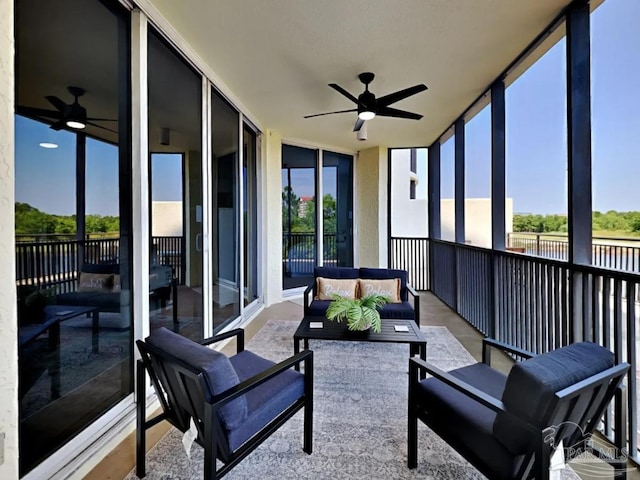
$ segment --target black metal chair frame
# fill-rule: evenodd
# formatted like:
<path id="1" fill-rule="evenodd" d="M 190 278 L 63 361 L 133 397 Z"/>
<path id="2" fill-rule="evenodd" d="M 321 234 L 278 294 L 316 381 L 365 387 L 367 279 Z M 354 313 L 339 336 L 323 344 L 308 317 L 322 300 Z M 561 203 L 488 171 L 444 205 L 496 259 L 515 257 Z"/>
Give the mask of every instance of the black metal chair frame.
<path id="1" fill-rule="evenodd" d="M 204 479 L 215 480 L 221 478 L 303 407 L 304 409 L 304 428 L 303 451 L 308 454 L 312 454 L 313 380 L 313 351 L 306 350 L 283 361 L 213 397 L 210 403 L 205 400 L 204 392 L 207 387 L 203 373 L 178 358 L 138 339 L 137 345 L 142 357 L 137 363 L 137 394 L 136 473 L 139 478 L 145 477 L 146 430 L 165 420 L 183 432 L 188 431 L 192 417 L 197 430 L 196 442 L 204 448 Z M 266 382 L 284 371 L 304 363 L 304 395 L 275 418 L 235 451 L 231 451 L 218 414 L 219 409 L 227 403 Z M 146 385 L 145 370 L 149 374 L 162 408 L 162 413 L 150 419 L 146 420 Z M 244 330 L 235 329 L 204 340 L 201 344 L 208 345 L 236 336 L 238 353 L 244 350 Z M 170 377 L 180 379 L 179 391 L 171 388 Z M 196 412 L 196 405 L 204 405 L 204 414 L 200 419 Z M 225 464 L 216 471 L 216 457 Z"/>
<path id="2" fill-rule="evenodd" d="M 614 444 L 619 456 L 627 446 L 626 429 L 626 398 L 622 381 L 631 366 L 627 363 L 622 363 L 583 380 L 556 393 L 544 416 L 547 427 L 541 429 L 525 422 L 507 412 L 502 401 L 482 391 L 422 360 L 414 357 L 409 359 L 408 438 L 408 468 L 417 468 L 418 430 L 418 420 L 422 421 L 481 472 L 491 479 L 491 472 L 477 455 L 466 446 L 450 440 L 446 432 L 431 421 L 431 415 L 420 405 L 417 390 L 422 374 L 427 373 L 495 412 L 503 412 L 534 434 L 538 441 L 530 446 L 521 467 L 514 478 L 519 479 L 531 478 L 548 480 L 551 455 L 560 440 L 564 438 L 564 446 L 572 446 L 572 453 L 578 455 L 587 449 L 585 442 L 597 427 L 611 400 L 615 395 L 615 435 Z M 482 362 L 490 366 L 491 348 L 495 348 L 520 359 L 532 358 L 536 354 L 493 339 L 484 338 L 483 343 Z M 626 461 L 624 457 L 606 458 L 606 452 L 600 452 L 605 460 L 614 467 L 616 478 L 626 478 Z M 585 425 L 583 431 L 573 428 L 573 435 L 566 435 L 572 424 Z"/>

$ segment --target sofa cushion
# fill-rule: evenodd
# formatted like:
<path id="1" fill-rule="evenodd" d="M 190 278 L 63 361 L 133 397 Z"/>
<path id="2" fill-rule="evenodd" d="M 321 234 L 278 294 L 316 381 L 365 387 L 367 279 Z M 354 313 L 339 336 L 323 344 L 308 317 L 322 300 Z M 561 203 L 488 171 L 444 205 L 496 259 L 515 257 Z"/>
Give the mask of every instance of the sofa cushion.
<path id="1" fill-rule="evenodd" d="M 548 411 L 555 393 L 593 375 L 612 367 L 614 363 L 614 356 L 609 350 L 590 342 L 580 342 L 537 356 L 514 365 L 508 376 L 502 400 L 508 412 L 538 428 L 546 427 Z M 498 414 L 493 428 L 495 435 L 502 444 L 514 454 L 525 453 L 532 440 L 532 434 L 507 414 Z"/>
<path id="2" fill-rule="evenodd" d="M 395 278 L 393 279 L 358 279 L 358 296 L 361 298 L 369 295 L 376 294 L 381 295 L 387 298 L 388 303 L 397 303 L 401 302 L 400 297 L 400 278 Z"/>
<path id="3" fill-rule="evenodd" d="M 319 300 L 332 300 L 336 294 L 346 298 L 351 299 L 355 299 L 358 295 L 357 291 L 358 283 L 357 279 L 339 279 L 319 277 L 316 279 L 317 283 L 317 294 L 316 298 Z"/>
<path id="4" fill-rule="evenodd" d="M 152 331 L 146 342 L 151 345 L 163 350 L 173 356 L 180 359 L 203 373 L 208 389 L 204 393 L 206 402 L 211 402 L 214 395 L 218 395 L 235 386 L 239 383 L 239 377 L 229 359 L 224 354 L 188 339 L 162 327 Z M 246 399 L 243 395 L 223 405 L 219 412 L 220 418 L 226 428 L 230 430 L 238 427 L 246 420 L 248 408 Z"/>
<path id="5" fill-rule="evenodd" d="M 78 282 L 78 292 L 110 292 L 113 290 L 114 280 L 114 274 L 94 273 L 80 272 Z"/>
<path id="6" fill-rule="evenodd" d="M 400 298 L 403 302 L 408 300 L 407 283 L 407 273 L 405 270 L 363 267 L 359 269 L 359 278 L 364 279 L 391 279 L 400 278 Z"/>
<path id="7" fill-rule="evenodd" d="M 359 272 L 357 268 L 345 267 L 314 267 L 314 277 L 319 277 L 341 279 L 357 279 L 359 275 Z"/>
<path id="8" fill-rule="evenodd" d="M 470 452 L 475 452 L 474 460 L 487 465 L 493 473 L 492 478 L 500 479 L 513 478 L 513 472 L 517 467 L 519 458 L 511 454 L 492 434 L 495 412 L 437 379 L 432 377 L 420 382 L 417 392 L 421 411 L 425 411 L 429 418 L 429 424 L 436 433 L 455 448 Z M 500 398 L 507 377 L 483 363 L 478 363 L 447 372 L 451 375 L 496 398 Z"/>
<path id="9" fill-rule="evenodd" d="M 245 395 L 248 407 L 248 415 L 244 422 L 228 432 L 228 438 L 230 449 L 235 450 L 260 430 L 270 421 L 304 395 L 304 375 L 290 368 L 251 390 Z M 249 351 L 243 351 L 229 359 L 236 371 L 241 382 L 246 380 L 274 365 L 272 361 L 265 359 Z"/>
<path id="10" fill-rule="evenodd" d="M 331 302 L 330 300 L 313 300 L 308 307 L 305 313 L 305 315 L 317 317 L 323 317 L 326 315 L 326 311 L 328 307 Z"/>
<path id="11" fill-rule="evenodd" d="M 400 319 L 415 320 L 415 311 L 413 307 L 409 301 L 405 301 L 398 303 L 392 303 L 384 305 L 379 311 L 382 319 Z"/>

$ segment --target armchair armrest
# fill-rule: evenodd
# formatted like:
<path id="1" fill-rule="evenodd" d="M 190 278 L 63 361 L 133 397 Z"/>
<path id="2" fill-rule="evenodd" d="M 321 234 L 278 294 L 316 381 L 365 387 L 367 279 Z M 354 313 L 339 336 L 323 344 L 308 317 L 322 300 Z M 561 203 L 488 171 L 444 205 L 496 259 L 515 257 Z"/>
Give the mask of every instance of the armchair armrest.
<path id="1" fill-rule="evenodd" d="M 440 369 L 416 357 L 409 358 L 409 369 L 410 385 L 419 381 L 418 372 L 420 370 L 425 371 L 435 378 L 439 380 L 476 401 L 496 412 L 507 412 L 502 401 L 493 397 L 482 391 Z"/>
<path id="2" fill-rule="evenodd" d="M 213 397 L 211 404 L 218 407 L 244 394 L 262 384 L 286 370 L 287 370 L 303 362 L 305 367 L 305 381 L 311 381 L 313 372 L 313 351 L 309 350 L 304 351 L 286 359 L 229 389 Z"/>
<path id="3" fill-rule="evenodd" d="M 531 432 L 536 435 L 541 435 L 541 429 L 536 427 L 507 411 L 502 401 L 482 391 L 423 360 L 412 356 L 409 360 L 409 398 L 415 398 L 415 394 L 411 393 L 415 389 L 418 382 L 420 381 L 418 373 L 419 370 L 425 371 L 435 378 L 441 381 L 447 385 L 495 412 L 505 414 L 513 420 Z"/>
<path id="4" fill-rule="evenodd" d="M 238 328 L 205 339 L 200 342 L 203 345 L 210 345 L 217 342 L 230 338 L 237 336 L 237 353 L 244 351 L 244 330 L 239 328 Z"/>
<path id="5" fill-rule="evenodd" d="M 415 314 L 415 321 L 418 326 L 420 326 L 420 296 L 418 293 L 411 285 L 408 284 L 406 285 L 408 293 L 413 297 L 414 308 Z"/>
<path id="6" fill-rule="evenodd" d="M 303 294 L 304 302 L 303 306 L 304 308 L 304 314 L 306 315 L 308 311 L 309 303 L 309 294 L 314 292 L 316 283 L 314 279 L 314 282 L 308 285 Z"/>
<path id="7" fill-rule="evenodd" d="M 483 363 L 490 365 L 491 357 L 491 351 L 489 347 L 497 348 L 505 352 L 511 353 L 522 357 L 526 359 L 536 356 L 536 354 L 534 353 L 491 338 L 483 338 L 482 355 L 482 359 Z"/>

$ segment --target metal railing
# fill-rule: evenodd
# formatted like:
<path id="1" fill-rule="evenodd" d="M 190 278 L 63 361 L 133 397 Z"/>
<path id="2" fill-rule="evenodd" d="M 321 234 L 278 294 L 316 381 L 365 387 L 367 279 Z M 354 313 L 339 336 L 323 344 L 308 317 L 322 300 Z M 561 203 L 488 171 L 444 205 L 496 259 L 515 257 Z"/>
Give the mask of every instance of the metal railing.
<path id="1" fill-rule="evenodd" d="M 393 237 L 390 239 L 389 262 L 390 268 L 406 270 L 408 273 L 408 281 L 411 286 L 418 290 L 430 290 L 429 271 L 429 239 L 425 238 Z"/>
<path id="2" fill-rule="evenodd" d="M 640 239 L 619 237 L 594 237 L 592 249 L 592 264 L 597 267 L 621 270 L 640 273 Z M 566 235 L 547 233 L 529 233 L 520 232 L 507 234 L 507 248 L 523 253 L 547 258 L 568 261 L 568 243 Z"/>
<path id="3" fill-rule="evenodd" d="M 282 243 L 282 252 L 283 272 L 288 276 L 312 276 L 316 262 L 316 234 L 312 232 L 283 232 Z M 337 256 L 336 233 L 323 233 L 323 259 L 324 265 L 337 265 Z"/>
<path id="4" fill-rule="evenodd" d="M 119 262 L 120 238 L 85 239 L 87 240 L 68 239 L 62 240 L 48 235 L 46 241 L 39 237 L 36 241 L 17 241 L 15 250 L 16 266 L 16 284 L 21 285 L 32 285 L 41 288 L 55 287 L 59 294 L 75 290 L 78 273 L 83 263 L 104 264 Z M 182 247 L 182 237 L 152 237 L 153 257 L 157 258 L 157 262 L 172 266 L 180 284 L 184 281 L 184 251 Z"/>

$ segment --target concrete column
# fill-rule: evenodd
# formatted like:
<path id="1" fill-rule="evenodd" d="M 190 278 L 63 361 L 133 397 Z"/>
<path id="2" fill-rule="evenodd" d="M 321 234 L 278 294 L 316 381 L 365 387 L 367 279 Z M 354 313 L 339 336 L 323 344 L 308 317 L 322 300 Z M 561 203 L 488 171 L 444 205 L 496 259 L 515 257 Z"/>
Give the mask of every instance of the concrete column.
<path id="1" fill-rule="evenodd" d="M 388 197 L 388 147 L 376 146 L 359 152 L 355 167 L 355 188 L 354 201 L 356 234 L 355 239 L 355 266 L 387 267 L 388 263 L 388 211 L 387 207 Z"/>
<path id="2" fill-rule="evenodd" d="M 263 200 L 259 209 L 259 214 L 262 222 L 263 242 L 263 267 L 262 276 L 265 307 L 282 301 L 282 182 L 281 178 L 282 160 L 282 141 L 281 136 L 278 132 L 267 130 L 263 137 L 262 172 L 262 196 Z"/>
<path id="3" fill-rule="evenodd" d="M 14 77 L 14 2 L 10 0 L 0 0 L 0 11 L 5 12 L 0 18 L 0 219 L 0 250 L 11 254 L 0 255 L 0 363 L 3 367 L 0 372 L 0 436 L 4 437 L 0 442 L 4 460 L 0 467 L 0 478 L 8 480 L 18 479 L 18 383 L 17 318 L 15 276 L 15 236 L 15 222 L 14 205 L 15 201 L 14 178 Z"/>

